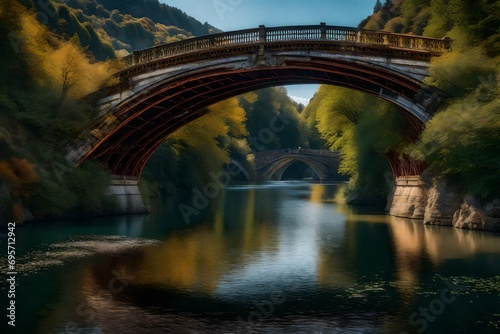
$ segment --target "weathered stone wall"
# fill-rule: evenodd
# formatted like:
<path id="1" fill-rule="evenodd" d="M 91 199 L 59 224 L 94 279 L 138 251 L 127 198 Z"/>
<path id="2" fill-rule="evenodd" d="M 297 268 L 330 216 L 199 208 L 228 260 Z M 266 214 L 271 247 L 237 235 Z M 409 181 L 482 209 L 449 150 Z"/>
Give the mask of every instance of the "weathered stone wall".
<path id="1" fill-rule="evenodd" d="M 424 225 L 431 225 L 452 226 L 458 228 L 481 230 L 496 231 L 500 230 L 500 200 L 496 199 L 484 204 L 473 196 L 462 193 L 453 188 L 446 180 L 437 181 L 430 179 L 425 181 L 421 176 L 407 176 L 397 178 L 392 192 L 389 196 L 387 209 L 391 215 L 406 218 L 422 220 Z"/>
<path id="2" fill-rule="evenodd" d="M 426 204 L 423 225 L 431 225 L 452 226 L 453 217 L 455 213 L 460 207 L 463 200 L 463 194 L 456 191 L 445 181 L 433 181 L 430 186 L 426 190 Z"/>
<path id="3" fill-rule="evenodd" d="M 395 179 L 395 185 L 393 188 L 393 192 L 389 195 L 388 206 L 388 211 L 394 216 L 415 219 L 424 219 L 426 191 L 424 183 L 420 176 L 410 176 L 408 177 L 403 177 Z"/>

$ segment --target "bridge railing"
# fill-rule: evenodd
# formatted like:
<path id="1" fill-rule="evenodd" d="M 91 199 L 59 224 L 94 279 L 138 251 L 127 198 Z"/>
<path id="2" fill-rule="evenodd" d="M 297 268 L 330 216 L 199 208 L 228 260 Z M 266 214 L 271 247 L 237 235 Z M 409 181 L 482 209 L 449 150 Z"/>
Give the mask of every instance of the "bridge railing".
<path id="1" fill-rule="evenodd" d="M 291 41 L 329 41 L 346 42 L 377 45 L 438 53 L 443 53 L 450 48 L 451 40 L 446 37 L 442 39 L 377 31 L 346 27 L 329 26 L 323 23 L 321 25 L 311 26 L 295 26 L 266 28 L 264 25 L 257 28 L 217 34 L 193 38 L 182 41 L 161 45 L 141 51 L 137 51 L 121 60 L 128 66 L 146 63 L 158 59 L 214 48 L 230 46 Z"/>
<path id="2" fill-rule="evenodd" d="M 255 153 L 255 157 L 272 156 L 292 154 L 301 154 L 318 155 L 335 157 L 339 156 L 340 153 L 337 151 L 322 150 L 312 149 L 304 149 L 300 148 L 302 149 L 282 149 L 265 151 L 261 152 L 257 152 Z"/>

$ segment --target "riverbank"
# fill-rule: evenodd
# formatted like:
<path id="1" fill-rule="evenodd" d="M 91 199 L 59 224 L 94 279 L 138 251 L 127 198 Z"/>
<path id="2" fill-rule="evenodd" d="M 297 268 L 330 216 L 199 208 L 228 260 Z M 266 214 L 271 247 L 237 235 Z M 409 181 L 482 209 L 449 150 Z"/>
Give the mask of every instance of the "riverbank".
<path id="1" fill-rule="evenodd" d="M 435 180 L 424 173 L 424 176 L 399 177 L 391 194 L 389 193 L 387 210 L 389 214 L 398 217 L 422 220 L 424 225 L 450 226 L 457 228 L 484 231 L 500 231 L 500 198 L 481 199 L 469 193 L 458 190 L 445 179 Z"/>

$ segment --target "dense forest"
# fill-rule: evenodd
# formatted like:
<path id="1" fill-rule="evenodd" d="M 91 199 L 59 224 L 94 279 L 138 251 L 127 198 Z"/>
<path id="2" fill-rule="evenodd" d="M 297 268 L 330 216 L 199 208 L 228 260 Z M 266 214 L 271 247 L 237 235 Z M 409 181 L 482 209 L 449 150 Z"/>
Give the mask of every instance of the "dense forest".
<path id="1" fill-rule="evenodd" d="M 216 28 L 199 22 L 177 9 L 160 3 L 156 0 L 132 0 L 116 2 L 104 0 L 35 1 L 25 0 L 7 0 L 0 3 L 0 57 L 5 65 L 0 70 L 0 210 L 3 221 L 37 218 L 51 218 L 80 213 L 104 213 L 114 208 L 114 198 L 105 194 L 111 176 L 96 163 L 91 161 L 76 169 L 68 165 L 62 153 L 63 146 L 77 136 L 90 125 L 95 116 L 91 100 L 81 101 L 83 96 L 112 83 L 106 80 L 121 67 L 120 62 L 112 60 L 134 50 L 184 39 L 192 36 L 217 32 Z M 256 136 L 272 115 L 278 115 L 292 125 L 265 145 L 268 149 L 299 146 L 308 147 L 308 136 L 300 111 L 304 108 L 290 99 L 283 88 L 274 88 L 251 93 L 222 102 L 209 108 L 209 113 L 171 136 L 152 157 L 144 172 L 140 186 L 146 200 L 152 197 L 187 192 L 194 187 L 205 183 L 210 171 L 218 171 L 233 158 L 245 159 L 254 147 L 246 139 Z"/>
<path id="2" fill-rule="evenodd" d="M 308 124 L 315 124 L 329 147 L 342 152 L 341 172 L 352 176 L 350 182 L 343 195 L 346 200 L 374 200 L 383 198 L 389 190 L 381 175 L 391 175 L 386 157 L 389 152 L 397 152 L 401 157 L 409 156 L 428 165 L 428 171 L 436 178 L 447 178 L 461 190 L 482 197 L 497 196 L 500 189 L 500 156 L 497 151 L 500 146 L 500 92 L 498 83 L 500 79 L 500 1 L 430 0 L 389 0 L 384 3 L 377 1 L 373 14 L 360 24 L 361 28 L 413 34 L 440 38 L 447 36 L 453 39 L 453 51 L 433 60 L 430 69 L 431 76 L 426 79 L 426 84 L 439 88 L 450 95 L 449 101 L 429 123 L 418 140 L 408 138 L 402 130 L 406 121 L 398 110 L 383 101 L 351 90 L 330 86 L 322 86 L 304 112 Z"/>

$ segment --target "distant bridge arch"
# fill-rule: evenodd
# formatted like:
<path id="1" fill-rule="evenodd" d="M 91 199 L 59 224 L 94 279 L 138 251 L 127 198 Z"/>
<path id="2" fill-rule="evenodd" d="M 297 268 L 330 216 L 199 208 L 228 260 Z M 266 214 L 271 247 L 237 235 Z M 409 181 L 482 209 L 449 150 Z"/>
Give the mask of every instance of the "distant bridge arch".
<path id="1" fill-rule="evenodd" d="M 348 87 L 380 97 L 400 107 L 412 121 L 414 126 L 410 131 L 417 136 L 422 124 L 431 118 L 444 98 L 439 92 L 426 89 L 421 80 L 428 75 L 429 59 L 448 51 L 450 40 L 371 31 L 354 28 L 336 27 L 323 24 L 317 26 L 285 27 L 269 28 L 263 27 L 194 38 L 141 51 L 123 59 L 126 67 L 116 75 L 121 83 L 97 93 L 100 117 L 94 126 L 67 147 L 67 159 L 76 165 L 90 158 L 96 158 L 114 174 L 129 179 L 138 179 L 148 159 L 167 136 L 184 125 L 203 115 L 205 107 L 230 97 L 254 90 L 273 86 L 303 83 L 320 83 Z M 405 173 L 416 173 L 413 169 L 404 168 Z"/>
<path id="2" fill-rule="evenodd" d="M 265 181 L 274 180 L 281 180 L 283 174 L 291 165 L 298 161 L 303 162 L 313 170 L 320 180 L 324 180 L 338 177 L 338 166 L 340 158 L 340 153 L 326 150 L 298 149 L 286 149 L 284 150 L 275 150 L 255 153 L 255 157 L 254 162 L 257 173 L 260 179 Z"/>
<path id="3" fill-rule="evenodd" d="M 270 180 L 281 181 L 284 173 L 286 172 L 286 170 L 297 162 L 302 162 L 314 171 L 320 181 L 326 180 L 329 177 L 330 173 L 319 164 L 312 159 L 306 158 L 299 156 L 290 156 L 285 158 L 284 158 L 265 174 L 263 179 L 266 181 Z"/>

